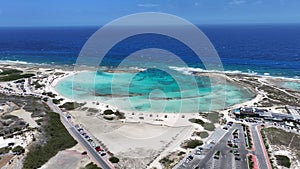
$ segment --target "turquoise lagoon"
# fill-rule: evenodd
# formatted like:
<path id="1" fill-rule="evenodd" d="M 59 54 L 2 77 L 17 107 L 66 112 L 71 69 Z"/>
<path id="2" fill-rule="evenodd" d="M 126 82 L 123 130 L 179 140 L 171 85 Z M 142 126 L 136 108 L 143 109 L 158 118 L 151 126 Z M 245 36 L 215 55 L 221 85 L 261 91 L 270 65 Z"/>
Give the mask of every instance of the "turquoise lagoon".
<path id="1" fill-rule="evenodd" d="M 172 73 L 172 76 L 165 72 L 149 69 L 145 71 L 132 73 L 133 72 L 120 72 L 116 73 L 100 72 L 84 72 L 69 76 L 59 81 L 55 87 L 56 91 L 65 97 L 78 101 L 97 101 L 112 105 L 121 110 L 140 112 L 160 112 L 177 113 L 181 112 L 186 113 L 192 113 L 204 111 L 212 111 L 222 109 L 229 106 L 249 100 L 254 96 L 249 90 L 241 86 L 229 83 L 224 84 L 220 83 L 210 83 L 218 79 L 210 79 L 207 77 L 202 77 L 178 73 Z"/>
<path id="2" fill-rule="evenodd" d="M 300 82 L 294 82 L 290 81 L 288 82 L 284 82 L 281 84 L 283 87 L 295 90 L 299 90 L 300 92 Z"/>

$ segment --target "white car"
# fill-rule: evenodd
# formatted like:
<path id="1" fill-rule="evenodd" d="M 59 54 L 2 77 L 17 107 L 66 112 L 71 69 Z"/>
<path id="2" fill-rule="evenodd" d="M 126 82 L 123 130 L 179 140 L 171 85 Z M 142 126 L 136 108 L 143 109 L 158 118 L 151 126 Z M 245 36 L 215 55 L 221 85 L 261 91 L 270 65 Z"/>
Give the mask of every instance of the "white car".
<path id="1" fill-rule="evenodd" d="M 97 145 L 93 142 L 89 143 L 93 146 L 91 147 L 95 147 Z"/>

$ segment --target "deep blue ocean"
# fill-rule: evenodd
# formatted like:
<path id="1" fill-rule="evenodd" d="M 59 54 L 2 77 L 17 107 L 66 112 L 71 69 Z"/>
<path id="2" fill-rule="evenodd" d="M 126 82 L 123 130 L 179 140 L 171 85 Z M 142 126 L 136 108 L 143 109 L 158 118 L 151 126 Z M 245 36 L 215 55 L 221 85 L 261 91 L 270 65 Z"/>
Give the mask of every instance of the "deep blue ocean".
<path id="1" fill-rule="evenodd" d="M 256 73 L 262 75 L 266 75 L 296 78 L 300 78 L 300 24 L 287 24 L 285 25 L 204 25 L 199 27 L 206 35 L 210 40 L 216 49 L 222 61 L 225 70 L 230 71 L 241 71 L 247 73 Z M 60 64 L 74 64 L 81 49 L 87 40 L 100 27 L 53 27 L 51 28 L 0 28 L 0 60 L 7 61 L 21 61 L 33 63 Z M 115 66 L 119 64 L 122 59 L 131 53 L 138 50 L 151 47 L 154 48 L 161 48 L 172 52 L 179 56 L 191 67 L 202 67 L 193 55 L 193 52 L 184 45 L 177 41 L 163 36 L 151 34 L 139 35 L 123 40 L 110 50 L 103 61 L 101 65 L 110 66 Z"/>

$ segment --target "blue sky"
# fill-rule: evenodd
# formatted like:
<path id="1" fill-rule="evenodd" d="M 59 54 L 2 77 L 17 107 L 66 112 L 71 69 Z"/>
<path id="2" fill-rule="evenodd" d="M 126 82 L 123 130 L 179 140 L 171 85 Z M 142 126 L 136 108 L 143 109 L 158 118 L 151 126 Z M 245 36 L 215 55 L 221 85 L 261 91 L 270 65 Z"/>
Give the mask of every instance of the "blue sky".
<path id="1" fill-rule="evenodd" d="M 100 0 L 0 0 L 0 27 L 7 26 L 74 26 L 95 25 L 97 26 L 105 24 L 119 17 L 130 14 L 140 12 L 163 12 L 173 14 L 186 19 L 195 24 L 218 24 L 273 23 L 300 23 L 300 0 L 150 0 L 106 0 L 108 1 Z"/>

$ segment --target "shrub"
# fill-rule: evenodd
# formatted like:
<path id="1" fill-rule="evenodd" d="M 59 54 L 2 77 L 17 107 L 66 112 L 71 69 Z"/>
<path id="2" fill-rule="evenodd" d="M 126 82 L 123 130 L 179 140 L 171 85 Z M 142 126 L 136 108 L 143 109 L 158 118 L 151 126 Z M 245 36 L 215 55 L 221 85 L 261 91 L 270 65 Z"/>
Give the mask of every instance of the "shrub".
<path id="1" fill-rule="evenodd" d="M 47 92 L 46 95 L 50 97 L 55 98 L 57 95 L 51 92 Z"/>
<path id="2" fill-rule="evenodd" d="M 100 168 L 95 164 L 92 162 L 91 162 L 85 166 L 84 169 L 102 169 Z"/>
<path id="3" fill-rule="evenodd" d="M 75 146 L 77 143 L 69 133 L 62 123 L 61 123 L 59 114 L 52 112 L 46 112 L 46 116 L 44 118 L 45 123 L 43 125 L 43 133 L 45 136 L 47 141 L 45 144 L 41 145 L 36 145 L 30 149 L 30 150 L 27 154 L 23 163 L 23 168 L 26 169 L 38 168 L 42 166 L 44 164 L 51 158 L 56 155 L 59 151 Z"/>
<path id="4" fill-rule="evenodd" d="M 60 100 L 56 99 L 54 99 L 52 100 L 54 104 L 60 104 Z"/>
<path id="5" fill-rule="evenodd" d="M 62 105 L 58 107 L 63 108 L 66 110 L 73 110 L 86 104 L 83 103 L 71 102 L 67 102 Z"/>
<path id="6" fill-rule="evenodd" d="M 111 115 L 115 113 L 110 109 L 106 110 L 102 113 L 105 115 Z"/>
<path id="7" fill-rule="evenodd" d="M 12 81 L 24 78 L 28 78 L 34 76 L 34 74 L 22 74 L 23 72 L 19 70 L 13 69 L 3 69 L 3 70 L 0 74 L 0 81 Z"/>
<path id="8" fill-rule="evenodd" d="M 216 128 L 215 127 L 213 123 L 204 123 L 203 126 L 205 130 L 212 131 Z"/>
<path id="9" fill-rule="evenodd" d="M 163 158 L 158 161 L 165 167 L 163 168 L 173 168 L 171 167 L 170 167 L 173 162 L 174 164 L 174 160 L 170 159 L 170 156 L 167 156 Z"/>
<path id="10" fill-rule="evenodd" d="M 12 151 L 14 153 L 19 154 L 23 154 L 25 151 L 25 149 L 21 146 L 17 146 L 13 148 Z"/>
<path id="11" fill-rule="evenodd" d="M 200 136 L 202 138 L 207 138 L 209 135 L 209 133 L 205 131 L 203 131 L 195 133 L 198 135 L 196 136 Z"/>
<path id="12" fill-rule="evenodd" d="M 201 125 L 202 125 L 206 122 L 202 121 L 204 120 L 198 119 L 193 118 L 188 120 L 193 123 L 195 123 Z"/>
<path id="13" fill-rule="evenodd" d="M 218 123 L 219 121 L 219 113 L 215 112 L 212 112 L 207 114 L 207 119 L 211 121 L 213 123 Z"/>
<path id="14" fill-rule="evenodd" d="M 109 161 L 113 163 L 118 163 L 119 161 L 120 160 L 116 157 L 113 156 L 109 158 Z"/>
<path id="15" fill-rule="evenodd" d="M 114 119 L 115 118 L 111 117 L 104 116 L 103 118 L 107 120 L 111 120 L 110 121 Z"/>
<path id="16" fill-rule="evenodd" d="M 278 164 L 279 165 L 289 168 L 290 168 L 291 164 L 290 160 L 287 156 L 281 155 L 275 155 L 276 159 L 276 160 Z"/>
<path id="17" fill-rule="evenodd" d="M 185 148 L 189 148 L 193 149 L 197 147 L 198 146 L 204 145 L 202 144 L 204 143 L 200 140 L 199 140 L 193 139 L 195 140 L 189 140 L 182 144 L 184 145 L 181 147 Z"/>
<path id="18" fill-rule="evenodd" d="M 178 153 L 178 157 L 179 156 L 186 154 L 185 152 L 181 151 Z"/>
<path id="19" fill-rule="evenodd" d="M 106 110 L 102 113 L 105 115 L 114 115 L 112 114 L 116 115 L 119 119 L 125 119 L 124 113 L 118 111 L 118 110 L 115 112 L 114 112 L 110 109 Z"/>
<path id="20" fill-rule="evenodd" d="M 125 119 L 124 113 L 120 112 L 117 110 L 115 113 L 116 116 L 120 119 Z"/>
<path id="21" fill-rule="evenodd" d="M 2 147 L 4 148 L 0 148 L 0 155 L 3 154 L 7 154 L 11 149 L 11 147 Z"/>

